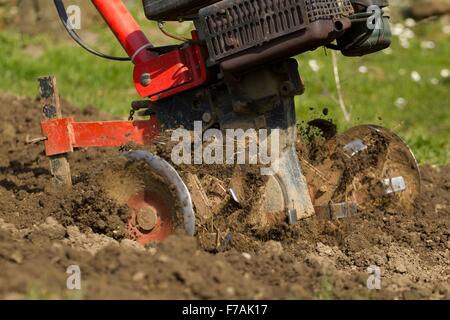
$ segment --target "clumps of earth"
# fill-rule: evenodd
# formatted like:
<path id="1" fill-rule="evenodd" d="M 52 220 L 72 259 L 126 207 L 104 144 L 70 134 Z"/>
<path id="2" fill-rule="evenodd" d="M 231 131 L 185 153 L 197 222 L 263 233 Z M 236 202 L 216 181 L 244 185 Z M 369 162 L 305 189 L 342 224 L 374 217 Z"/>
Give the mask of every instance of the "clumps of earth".
<path id="1" fill-rule="evenodd" d="M 231 235 L 225 247 L 213 250 L 198 238 L 176 233 L 163 242 L 144 246 L 126 238 L 126 226 L 129 213 L 127 208 L 113 200 L 99 179 L 111 163 L 116 163 L 120 152 L 116 149 L 79 150 L 69 156 L 74 182 L 73 191 L 54 188 L 42 145 L 26 143 L 31 139 L 40 135 L 39 103 L 33 99 L 1 93 L 0 100 L 0 201 L 0 298 L 9 299 L 287 299 L 450 299 L 450 167 L 422 166 L 422 193 L 409 213 L 400 208 L 385 210 L 378 208 L 344 220 L 307 219 L 293 226 L 281 223 L 263 232 L 250 229 L 239 221 L 247 214 L 247 203 L 237 207 L 231 203 L 222 209 L 226 217 L 218 225 L 226 235 Z M 63 111 L 79 120 L 107 119 L 109 115 L 101 115 L 90 109 L 82 111 L 63 101 Z M 82 272 L 81 291 L 71 291 L 66 288 L 67 267 L 78 264 Z M 367 269 L 374 266 L 380 269 L 381 290 L 370 290 L 367 285 L 371 275 Z M 201 178 L 212 174 L 197 167 L 192 171 Z M 256 186 L 261 182 L 248 173 L 244 179 Z M 229 177 L 232 171 L 230 167 L 223 175 Z M 187 175 L 187 168 L 177 168 Z"/>

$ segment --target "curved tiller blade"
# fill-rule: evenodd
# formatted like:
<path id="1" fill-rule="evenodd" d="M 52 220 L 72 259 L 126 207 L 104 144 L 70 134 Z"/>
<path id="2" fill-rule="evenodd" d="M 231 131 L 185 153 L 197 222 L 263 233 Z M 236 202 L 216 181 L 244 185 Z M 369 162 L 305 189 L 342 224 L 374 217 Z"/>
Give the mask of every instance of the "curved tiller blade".
<path id="1" fill-rule="evenodd" d="M 129 207 L 130 213 L 127 229 L 129 238 L 144 245 L 150 242 L 163 240 L 180 228 L 184 229 L 188 235 L 194 236 L 195 232 L 195 215 L 190 194 L 185 184 L 175 169 L 164 159 L 145 151 L 132 151 L 123 153 L 125 163 L 110 170 L 104 182 L 106 193 L 117 202 Z"/>
<path id="2" fill-rule="evenodd" d="M 320 161 L 310 164 L 306 168 L 308 181 L 313 197 L 313 201 L 316 207 L 332 206 L 338 206 L 338 210 L 342 210 L 339 204 L 356 204 L 359 209 L 367 210 L 396 208 L 408 212 L 412 207 L 416 198 L 420 194 L 421 178 L 419 167 L 415 157 L 410 149 L 399 136 L 387 129 L 374 125 L 362 125 L 353 128 L 325 142 L 325 149 Z"/>

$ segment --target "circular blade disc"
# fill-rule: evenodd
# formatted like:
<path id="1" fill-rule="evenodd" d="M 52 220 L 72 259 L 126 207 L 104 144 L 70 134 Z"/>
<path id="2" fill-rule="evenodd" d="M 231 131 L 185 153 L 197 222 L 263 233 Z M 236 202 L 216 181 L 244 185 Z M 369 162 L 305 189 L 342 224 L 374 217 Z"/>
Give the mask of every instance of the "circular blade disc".
<path id="1" fill-rule="evenodd" d="M 361 125 L 353 128 L 327 141 L 323 153 L 308 166 L 304 166 L 315 205 L 326 205 L 331 203 L 354 202 L 362 209 L 372 209 L 376 207 L 385 209 L 394 207 L 408 211 L 412 208 L 413 203 L 420 192 L 421 179 L 418 164 L 411 150 L 397 135 L 387 129 L 372 125 Z"/>
<path id="2" fill-rule="evenodd" d="M 163 240 L 180 228 L 186 225 L 182 211 L 186 209 L 186 201 L 182 202 L 179 197 L 174 186 L 163 170 L 156 170 L 155 165 L 161 164 L 175 172 L 175 169 L 162 159 L 145 152 L 138 153 L 134 152 L 118 158 L 107 165 L 100 180 L 108 197 L 119 204 L 129 206 L 129 217 L 127 225 L 128 237 L 144 245 L 150 242 Z M 151 163 L 145 160 L 151 157 L 155 161 Z M 180 185 L 184 185 L 178 175 Z M 190 225 L 192 221 L 188 221 Z"/>
<path id="3" fill-rule="evenodd" d="M 142 244 L 146 244 L 150 242 L 163 240 L 173 233 L 174 229 L 174 224 L 175 214 L 173 209 L 170 205 L 170 199 L 166 199 L 161 191 L 158 191 L 154 190 L 144 190 L 130 197 L 127 203 L 131 211 L 130 217 L 128 223 L 128 234 L 130 238 Z"/>

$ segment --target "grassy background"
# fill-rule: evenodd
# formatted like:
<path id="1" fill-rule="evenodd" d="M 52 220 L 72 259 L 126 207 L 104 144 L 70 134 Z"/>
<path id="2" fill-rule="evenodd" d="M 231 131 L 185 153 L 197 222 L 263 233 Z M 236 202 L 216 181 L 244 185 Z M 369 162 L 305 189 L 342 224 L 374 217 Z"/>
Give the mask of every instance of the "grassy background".
<path id="1" fill-rule="evenodd" d="M 415 36 L 410 41 L 410 49 L 403 48 L 395 36 L 390 54 L 380 53 L 360 58 L 346 58 L 338 54 L 338 62 L 345 101 L 351 113 L 351 122 L 345 121 L 339 108 L 332 69 L 331 54 L 321 49 L 297 57 L 300 64 L 300 71 L 307 87 L 306 93 L 296 99 L 299 121 L 320 117 L 324 108 L 330 109 L 328 117 L 335 121 L 341 131 L 356 124 L 365 123 L 379 124 L 395 130 L 409 143 L 422 163 L 450 164 L 450 78 L 440 77 L 441 70 L 450 68 L 450 36 L 442 31 L 443 23 L 437 20 L 412 27 Z M 139 98 L 132 84 L 132 67 L 130 63 L 108 61 L 94 57 L 74 45 L 62 31 L 58 37 L 43 34 L 31 36 L 11 30 L 0 30 L 0 91 L 7 91 L 22 95 L 35 96 L 37 92 L 36 78 L 42 75 L 53 74 L 58 77 L 61 95 L 71 102 L 82 107 L 91 105 L 116 115 L 127 115 L 131 101 Z M 97 49 L 110 54 L 123 55 L 122 50 L 101 22 L 82 32 Z M 159 45 L 169 42 L 156 29 L 154 23 L 146 21 L 140 9 L 140 2 L 136 2 L 130 7 L 149 34 L 151 39 Z M 172 24 L 168 28 L 174 32 L 186 34 L 191 26 Z M 433 49 L 421 48 L 422 41 L 433 41 L 437 46 Z M 417 82 L 410 79 L 413 70 L 421 74 L 421 80 Z M 403 98 L 407 103 L 401 108 L 396 105 L 398 98 Z M 311 60 L 321 68 L 317 73 L 310 66 Z M 361 66 L 367 67 L 368 73 L 358 72 Z"/>

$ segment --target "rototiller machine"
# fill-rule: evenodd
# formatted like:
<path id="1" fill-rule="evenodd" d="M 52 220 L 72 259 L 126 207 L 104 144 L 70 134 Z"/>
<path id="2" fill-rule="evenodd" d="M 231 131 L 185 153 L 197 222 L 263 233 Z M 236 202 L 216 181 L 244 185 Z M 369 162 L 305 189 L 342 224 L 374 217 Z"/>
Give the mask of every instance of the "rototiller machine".
<path id="1" fill-rule="evenodd" d="M 390 45 L 389 19 L 386 0 L 143 0 L 147 19 L 158 21 L 163 34 L 181 40 L 181 44 L 159 47 L 152 45 L 121 0 L 91 0 L 92 4 L 96 7 L 127 53 L 127 58 L 109 56 L 98 52 L 85 45 L 72 27 L 62 0 L 54 0 L 59 15 L 70 36 L 85 49 L 101 58 L 132 62 L 134 66 L 133 80 L 137 91 L 145 100 L 132 102 L 132 110 L 148 120 L 101 122 L 76 122 L 71 118 L 62 118 L 54 78 L 40 78 L 40 87 L 45 119 L 42 124 L 46 155 L 50 157 L 52 172 L 57 182 L 66 185 L 71 185 L 70 171 L 66 156 L 76 148 L 125 146 L 129 143 L 144 145 L 153 144 L 161 132 L 181 128 L 194 131 L 194 121 L 202 121 L 204 131 L 213 127 L 219 130 L 247 128 L 277 130 L 280 140 L 277 170 L 269 178 L 258 208 L 265 222 L 270 214 L 281 213 L 286 222 L 293 224 L 314 214 L 334 218 L 341 218 L 354 215 L 359 207 L 363 208 L 370 203 L 373 189 L 380 189 L 382 196 L 392 196 L 407 207 L 412 203 L 420 187 L 420 176 L 415 158 L 408 148 L 397 136 L 385 129 L 375 126 L 359 126 L 339 135 L 330 137 L 325 146 L 325 155 L 320 163 L 314 164 L 299 158 L 296 148 L 297 133 L 294 97 L 304 92 L 304 84 L 299 74 L 297 61 L 290 57 L 325 46 L 331 50 L 339 50 L 346 56 L 361 56 L 382 50 Z M 128 226 L 129 236 L 143 244 L 166 237 L 174 226 L 174 216 L 163 199 L 151 190 L 144 190 L 131 197 L 128 203 L 132 212 Z M 201 208 L 199 191 L 183 180 L 171 164 L 156 155 L 143 151 L 130 151 L 123 154 L 131 160 L 141 160 L 167 184 L 177 197 L 185 231 L 192 236 L 196 233 L 196 214 Z M 164 21 L 192 21 L 195 28 L 190 39 L 171 34 L 164 29 Z M 315 126 L 325 131 L 329 124 L 315 121 Z M 382 150 L 382 157 L 376 159 L 370 156 L 377 150 Z M 304 172 L 309 172 L 313 178 L 306 180 Z M 364 166 L 360 157 L 367 158 Z"/>

